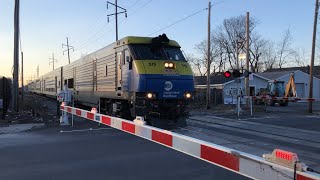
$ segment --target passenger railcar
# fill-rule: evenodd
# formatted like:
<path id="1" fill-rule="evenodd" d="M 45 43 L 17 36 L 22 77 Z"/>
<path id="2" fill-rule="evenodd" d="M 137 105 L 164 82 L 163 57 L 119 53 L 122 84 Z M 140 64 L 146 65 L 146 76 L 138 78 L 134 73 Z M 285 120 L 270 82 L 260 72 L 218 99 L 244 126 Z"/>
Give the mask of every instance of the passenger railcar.
<path id="1" fill-rule="evenodd" d="M 139 116 L 143 116 L 147 120 L 166 121 L 176 122 L 180 117 L 184 117 L 188 113 L 187 106 L 192 97 L 194 90 L 193 74 L 189 65 L 180 49 L 180 45 L 175 40 L 169 40 L 165 34 L 154 38 L 129 36 L 122 39 L 86 56 L 42 76 L 29 84 L 29 91 L 49 96 L 54 96 L 66 85 L 69 90 L 73 91 L 73 97 L 76 103 L 92 107 L 97 107 L 99 103 L 101 110 L 110 115 L 119 116 L 127 118 Z"/>

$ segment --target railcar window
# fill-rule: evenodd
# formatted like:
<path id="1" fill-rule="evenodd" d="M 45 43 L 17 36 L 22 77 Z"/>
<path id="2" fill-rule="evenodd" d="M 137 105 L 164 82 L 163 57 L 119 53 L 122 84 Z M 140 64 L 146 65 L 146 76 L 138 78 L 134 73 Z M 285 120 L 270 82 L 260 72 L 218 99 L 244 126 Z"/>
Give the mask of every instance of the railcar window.
<path id="1" fill-rule="evenodd" d="M 68 79 L 68 88 L 73 88 L 74 86 L 74 79 L 72 78 L 70 79 Z"/>
<path id="2" fill-rule="evenodd" d="M 171 47 L 167 46 L 159 46 L 139 45 L 133 45 L 132 48 L 136 57 L 136 59 L 141 60 L 170 60 L 185 61 L 185 59 L 180 49 L 178 48 Z"/>

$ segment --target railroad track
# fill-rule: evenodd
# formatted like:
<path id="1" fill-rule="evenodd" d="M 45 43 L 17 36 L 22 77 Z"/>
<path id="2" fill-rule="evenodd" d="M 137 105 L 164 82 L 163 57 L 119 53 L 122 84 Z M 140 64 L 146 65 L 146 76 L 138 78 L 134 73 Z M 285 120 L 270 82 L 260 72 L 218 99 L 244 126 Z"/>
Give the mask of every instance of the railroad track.
<path id="1" fill-rule="evenodd" d="M 212 122 L 191 118 L 188 119 L 191 120 L 191 124 L 196 124 L 196 122 L 199 122 L 210 125 L 217 125 L 226 127 L 231 128 L 237 129 L 254 132 L 257 133 L 262 133 L 267 134 L 265 131 L 242 127 L 231 125 L 226 124 L 224 123 L 220 123 L 216 121 Z M 268 135 L 272 135 L 273 136 L 287 138 L 291 139 L 295 141 L 297 140 L 304 141 L 312 143 L 318 144 L 320 149 L 320 139 L 318 140 L 311 140 L 307 138 L 304 138 L 304 136 L 299 137 L 295 136 L 295 137 L 278 133 L 268 132 Z M 301 132 L 305 135 L 315 135 L 314 133 L 310 133 L 305 131 L 306 132 Z M 240 123 L 242 124 L 246 122 L 232 121 L 240 124 Z M 249 126 L 250 126 L 250 123 L 245 123 Z M 317 134 L 319 135 L 318 137 L 320 137 L 320 134 L 320 133 Z M 230 121 L 229 119 L 228 121 Z M 292 129 L 291 131 L 293 131 Z M 295 133 L 294 131 L 293 133 Z"/>
<path id="2" fill-rule="evenodd" d="M 281 147 L 285 149 L 291 149 L 295 148 L 299 151 L 297 153 L 299 157 L 302 162 L 309 162 L 306 164 L 316 169 L 320 170 L 320 161 L 319 148 L 315 147 L 311 147 L 301 144 L 299 150 L 297 144 L 285 142 L 284 140 L 279 139 L 279 137 L 294 140 L 295 137 L 292 137 L 284 135 L 273 134 L 269 134 L 269 136 L 273 136 L 273 138 L 264 138 L 255 136 L 253 139 L 252 136 L 249 132 L 258 133 L 265 133 L 258 130 L 253 130 L 246 128 L 239 128 L 234 126 L 228 125 L 221 123 L 209 123 L 205 121 L 191 119 L 193 120 L 188 121 L 189 126 L 183 128 L 181 127 L 173 132 L 182 134 L 196 138 L 201 139 L 201 135 L 226 140 L 232 143 L 227 144 L 223 143 L 217 143 L 213 141 L 211 142 L 224 146 L 229 146 L 231 149 L 233 144 L 239 144 L 246 145 L 252 148 L 258 149 L 268 153 L 272 152 L 274 148 L 273 145 L 276 146 L 281 143 Z M 319 147 L 320 145 L 317 141 L 308 140 L 309 143 L 316 143 Z M 248 141 L 238 140 L 237 141 L 237 137 L 242 138 L 246 138 Z M 220 129 L 219 127 L 225 127 L 230 130 Z M 218 125 L 218 127 L 212 127 L 208 126 L 209 125 Z M 232 129 L 237 130 L 237 133 L 232 133 Z M 263 145 L 263 143 L 272 145 L 268 146 Z M 306 141 L 305 139 L 301 139 L 300 141 Z M 258 141 L 262 143 L 254 143 Z M 260 156 L 263 154 L 255 154 Z M 204 123 L 199 125 L 200 124 L 196 122 Z M 208 124 L 207 126 L 206 126 L 202 124 Z M 238 132 L 240 131 L 246 131 L 244 132 Z M 299 141 L 295 142 L 300 143 Z"/>

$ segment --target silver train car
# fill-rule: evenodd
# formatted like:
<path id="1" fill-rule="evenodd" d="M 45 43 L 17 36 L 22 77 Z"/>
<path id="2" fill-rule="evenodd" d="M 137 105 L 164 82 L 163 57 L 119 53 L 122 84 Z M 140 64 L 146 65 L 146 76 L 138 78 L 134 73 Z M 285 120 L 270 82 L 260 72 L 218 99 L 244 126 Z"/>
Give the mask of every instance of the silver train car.
<path id="1" fill-rule="evenodd" d="M 139 116 L 143 116 L 152 123 L 151 119 L 157 119 L 157 121 L 174 122 L 188 114 L 187 106 L 192 98 L 194 90 L 193 74 L 189 65 L 180 49 L 180 45 L 175 40 L 169 40 L 165 34 L 155 37 L 140 37 L 132 36 L 126 37 L 99 50 L 83 57 L 71 63 L 46 74 L 28 84 L 29 91 L 35 93 L 51 97 L 55 97 L 58 92 L 66 85 L 73 93 L 73 97 L 77 105 L 84 105 L 90 107 L 97 107 L 100 103 L 101 112 L 109 115 L 118 116 L 130 119 Z"/>

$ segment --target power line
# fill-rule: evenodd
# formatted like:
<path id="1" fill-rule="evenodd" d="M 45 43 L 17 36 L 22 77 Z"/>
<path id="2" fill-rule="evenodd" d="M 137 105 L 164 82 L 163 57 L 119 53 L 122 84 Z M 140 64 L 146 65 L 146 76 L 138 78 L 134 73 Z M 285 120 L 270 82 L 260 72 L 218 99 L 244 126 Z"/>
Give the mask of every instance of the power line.
<path id="1" fill-rule="evenodd" d="M 111 32 L 112 29 L 112 26 L 108 26 L 109 27 L 111 27 L 111 29 L 108 30 L 110 31 L 106 31 L 102 32 L 102 30 L 106 30 L 105 26 L 106 28 L 107 26 L 109 24 L 105 24 L 104 26 L 87 40 L 79 46 L 78 47 L 75 51 L 79 51 L 87 47 L 89 47 L 93 45 L 96 45 L 98 41 L 104 40 L 100 37 L 103 37 L 106 33 Z M 134 14 L 143 8 L 151 2 L 154 0 L 150 0 L 144 4 L 132 13 L 129 12 L 128 15 L 132 16 Z M 141 0 L 137 0 L 136 2 L 129 7 L 128 6 L 127 10 L 131 9 L 141 2 Z M 123 22 L 126 18 L 122 18 L 124 19 L 120 21 L 119 24 Z M 113 22 L 113 19 L 109 21 L 109 22 Z M 95 42 L 93 43 L 89 43 L 93 41 Z"/>
<path id="2" fill-rule="evenodd" d="M 163 31 L 163 30 L 173 26 L 185 20 L 198 14 L 209 9 L 207 8 L 209 7 L 202 9 L 190 15 L 188 15 L 188 16 L 181 19 L 163 28 L 161 28 L 161 29 L 154 32 L 148 35 L 149 36 L 150 36 L 161 31 Z M 221 3 L 225 1 L 221 1 L 219 2 L 218 2 L 210 6 L 211 7 Z"/>
<path id="3" fill-rule="evenodd" d="M 88 43 L 94 40 L 99 40 L 97 41 L 101 40 L 101 37 L 105 35 L 107 32 L 111 32 L 109 31 L 105 31 L 100 35 L 96 38 L 93 37 L 97 36 L 102 30 L 105 30 L 105 28 L 107 25 L 106 23 L 103 27 L 84 43 L 75 50 L 76 51 L 83 49 L 83 48 L 88 46 Z M 137 10 L 132 13 L 127 13 L 131 16 L 137 12 L 142 8 L 144 7 L 152 1 L 153 0 L 150 0 L 141 7 L 137 8 Z M 135 6 L 141 2 L 141 0 L 137 0 L 136 2 L 126 9 L 128 10 L 132 9 Z M 119 24 L 123 22 L 126 18 L 123 18 L 123 19 Z M 89 44 L 89 46 L 91 46 L 94 44 Z M 111 19 L 109 22 L 113 22 Z"/>
<path id="4" fill-rule="evenodd" d="M 104 20 L 104 15 L 106 11 L 105 9 L 103 13 L 95 22 L 95 23 L 90 24 L 89 28 L 87 28 L 87 32 L 90 32 L 87 34 L 90 34 L 97 30 L 98 31 L 100 31 L 104 28 L 102 27 L 98 29 L 98 28 L 101 24 L 102 20 Z M 76 43 L 80 45 L 77 46 L 81 46 L 86 43 L 88 41 L 86 40 L 82 42 L 86 42 L 84 43 Z M 72 44 L 78 42 L 75 40 L 70 43 Z"/>

